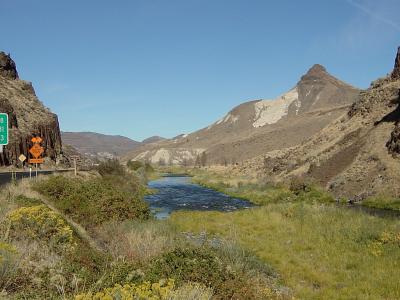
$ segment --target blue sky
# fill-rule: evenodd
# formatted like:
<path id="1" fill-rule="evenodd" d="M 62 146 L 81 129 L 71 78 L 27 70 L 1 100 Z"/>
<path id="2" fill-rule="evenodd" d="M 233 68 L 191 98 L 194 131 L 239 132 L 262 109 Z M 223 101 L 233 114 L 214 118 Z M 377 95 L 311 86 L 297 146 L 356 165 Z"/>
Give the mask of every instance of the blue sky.
<path id="1" fill-rule="evenodd" d="M 311 1 L 283 0 L 279 1 L 221 0 L 151 0 L 133 1 L 71 0 L 65 1 L 43 0 L 0 0 L 0 23 L 1 29 L 0 50 L 10 52 L 16 62 L 21 78 L 32 81 L 39 97 L 52 111 L 58 114 L 62 131 L 93 131 L 108 134 L 120 134 L 138 140 L 154 135 L 169 137 L 199 129 L 217 120 L 235 106 L 248 100 L 275 97 L 294 86 L 302 74 L 315 63 L 323 64 L 331 74 L 358 87 L 366 88 L 371 81 L 390 72 L 393 66 L 395 52 L 400 44 L 400 0 L 353 0 Z"/>

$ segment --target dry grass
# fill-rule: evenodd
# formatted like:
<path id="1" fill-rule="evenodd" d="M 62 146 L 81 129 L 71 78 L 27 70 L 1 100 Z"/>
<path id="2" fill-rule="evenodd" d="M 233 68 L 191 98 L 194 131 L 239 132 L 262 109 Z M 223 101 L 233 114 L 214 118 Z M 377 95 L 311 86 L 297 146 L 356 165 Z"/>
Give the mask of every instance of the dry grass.
<path id="1" fill-rule="evenodd" d="M 195 283 L 187 283 L 182 286 L 175 291 L 170 296 L 169 300 L 209 300 L 212 298 L 213 294 L 213 290 L 202 285 Z"/>
<path id="2" fill-rule="evenodd" d="M 164 222 L 163 221 L 150 221 L 143 222 L 131 221 L 126 221 L 121 223 L 115 222 L 108 223 L 99 227 L 95 231 L 98 239 L 102 241 L 110 254 L 115 258 L 122 258 L 143 263 L 167 251 L 171 250 L 179 244 L 179 238 L 173 229 Z"/>
<path id="3" fill-rule="evenodd" d="M 296 204 L 273 204 L 248 210 L 231 213 L 209 212 L 178 212 L 171 215 L 171 221 L 184 231 L 199 232 L 207 232 L 213 235 L 222 236 L 239 242 L 243 247 L 252 251 L 264 261 L 271 264 L 282 277 L 283 283 L 293 289 L 294 295 L 301 299 L 400 299 L 400 290 L 398 279 L 400 272 L 399 262 L 400 256 L 399 245 L 396 239 L 384 238 L 389 234 L 396 237 L 400 230 L 400 221 L 391 219 L 384 219 L 349 210 L 328 205 L 313 205 L 298 203 Z"/>

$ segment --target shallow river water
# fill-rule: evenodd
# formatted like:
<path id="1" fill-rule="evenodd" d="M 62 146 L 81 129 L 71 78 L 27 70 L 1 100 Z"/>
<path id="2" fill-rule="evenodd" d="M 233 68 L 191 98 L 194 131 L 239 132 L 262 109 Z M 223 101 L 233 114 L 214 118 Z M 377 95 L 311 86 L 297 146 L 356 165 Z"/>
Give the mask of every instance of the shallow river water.
<path id="1" fill-rule="evenodd" d="M 251 203 L 245 200 L 231 197 L 225 194 L 209 189 L 203 187 L 199 185 L 191 183 L 190 177 L 164 177 L 160 179 L 149 182 L 148 186 L 153 189 L 157 190 L 156 194 L 146 196 L 145 199 L 149 204 L 151 209 L 158 219 L 164 219 L 168 217 L 171 212 L 178 210 L 201 210 L 232 211 L 239 209 L 248 208 L 253 206 Z"/>

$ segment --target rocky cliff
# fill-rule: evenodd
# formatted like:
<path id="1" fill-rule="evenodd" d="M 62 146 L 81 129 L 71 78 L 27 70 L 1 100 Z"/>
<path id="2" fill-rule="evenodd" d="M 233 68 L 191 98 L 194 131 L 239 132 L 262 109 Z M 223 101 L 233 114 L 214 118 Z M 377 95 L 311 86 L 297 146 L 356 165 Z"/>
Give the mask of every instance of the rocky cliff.
<path id="1" fill-rule="evenodd" d="M 61 137 L 57 115 L 50 112 L 40 101 L 37 97 L 31 83 L 19 79 L 18 73 L 14 62 L 11 57 L 3 52 L 0 52 L 0 111 L 9 114 L 9 126 L 10 140 L 8 145 L 4 147 L 3 153 L 0 153 L 0 166 L 11 166 L 9 165 L 21 166 L 18 157 L 22 154 L 29 158 L 28 150 L 31 145 L 31 137 L 38 136 L 42 137 L 43 141 L 42 145 L 45 149 L 44 155 L 46 164 L 58 163 L 62 157 Z"/>
<path id="2" fill-rule="evenodd" d="M 400 79 L 400 47 L 398 47 L 398 50 L 397 55 L 395 61 L 394 69 L 391 76 L 393 80 Z"/>

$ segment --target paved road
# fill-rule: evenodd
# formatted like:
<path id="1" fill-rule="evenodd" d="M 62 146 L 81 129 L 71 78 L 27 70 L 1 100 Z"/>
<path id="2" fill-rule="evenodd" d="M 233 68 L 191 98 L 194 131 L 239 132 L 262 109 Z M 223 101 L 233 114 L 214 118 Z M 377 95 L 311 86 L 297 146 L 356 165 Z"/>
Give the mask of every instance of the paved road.
<path id="1" fill-rule="evenodd" d="M 11 172 L 0 172 L 0 186 L 8 183 L 11 182 L 12 174 Z M 72 171 L 69 169 L 65 169 L 63 170 L 55 170 L 57 171 L 51 170 L 40 170 L 38 171 L 38 175 L 47 175 L 55 173 Z M 29 171 L 17 171 L 16 175 L 18 180 L 24 178 L 29 178 Z M 36 176 L 35 175 L 35 171 L 33 169 L 32 171 L 32 177 Z"/>

